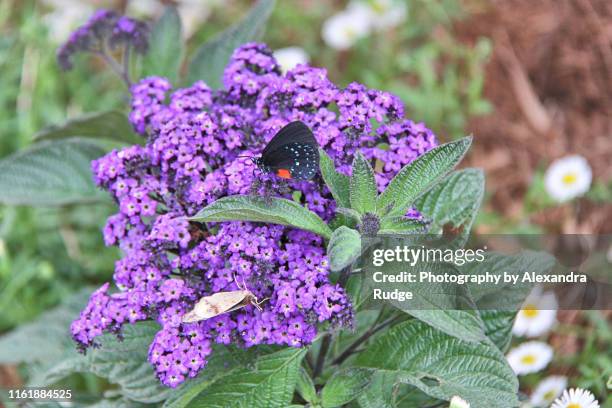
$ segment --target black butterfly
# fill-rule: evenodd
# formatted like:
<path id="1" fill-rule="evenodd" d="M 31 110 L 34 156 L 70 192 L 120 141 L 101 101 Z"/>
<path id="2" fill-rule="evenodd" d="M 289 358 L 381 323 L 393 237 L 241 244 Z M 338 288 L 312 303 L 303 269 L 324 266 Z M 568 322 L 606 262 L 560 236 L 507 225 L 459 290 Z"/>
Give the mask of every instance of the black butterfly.
<path id="1" fill-rule="evenodd" d="M 295 121 L 288 124 L 278 132 L 263 150 L 261 157 L 252 158 L 253 162 L 264 172 L 272 172 L 283 179 L 309 180 L 317 173 L 319 166 L 319 158 L 318 145 L 312 132 L 307 125 L 300 121 Z"/>

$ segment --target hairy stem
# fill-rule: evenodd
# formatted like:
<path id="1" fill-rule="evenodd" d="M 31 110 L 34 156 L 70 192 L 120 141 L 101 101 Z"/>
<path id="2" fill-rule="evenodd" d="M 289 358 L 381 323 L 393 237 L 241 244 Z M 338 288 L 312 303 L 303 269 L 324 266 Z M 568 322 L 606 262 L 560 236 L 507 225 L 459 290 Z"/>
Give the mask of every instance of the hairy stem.
<path id="1" fill-rule="evenodd" d="M 384 321 L 378 325 L 374 324 L 361 336 L 357 339 L 344 350 L 337 358 L 332 361 L 332 365 L 339 365 L 343 363 L 349 356 L 353 354 L 356 349 L 373 335 L 384 328 L 390 325 L 401 318 L 401 315 L 397 315 L 389 318 Z M 382 310 L 379 316 L 382 315 Z"/>
<path id="2" fill-rule="evenodd" d="M 102 48 L 95 53 L 100 56 L 109 66 L 113 72 L 121 78 L 128 88 L 131 86 L 131 82 L 128 73 L 124 71 L 121 66 L 113 57 L 108 54 L 104 48 Z"/>
<path id="3" fill-rule="evenodd" d="M 322 372 L 324 367 L 325 359 L 328 351 L 331 344 L 332 335 L 328 333 L 324 335 L 317 359 L 315 365 L 313 372 L 313 378 L 318 377 Z"/>

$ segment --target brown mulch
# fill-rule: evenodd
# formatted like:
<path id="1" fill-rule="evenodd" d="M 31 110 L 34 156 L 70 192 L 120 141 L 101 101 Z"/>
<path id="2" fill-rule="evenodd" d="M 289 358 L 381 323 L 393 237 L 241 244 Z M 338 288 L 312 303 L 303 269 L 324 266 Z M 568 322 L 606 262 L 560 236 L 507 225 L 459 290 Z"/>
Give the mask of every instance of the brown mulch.
<path id="1" fill-rule="evenodd" d="M 486 170 L 488 188 L 491 195 L 490 208 L 518 221 L 527 220 L 565 232 L 583 233 L 612 232 L 612 205 L 592 204 L 582 200 L 577 208 L 570 205 L 527 216 L 523 207 L 524 197 L 537 167 L 545 167 L 554 159 L 570 154 L 580 154 L 587 158 L 593 170 L 594 180 L 607 181 L 612 180 L 612 3 L 608 0 L 464 0 L 470 16 L 455 27 L 458 38 L 471 43 L 483 35 L 493 40 L 493 53 L 486 69 L 485 97 L 495 106 L 492 114 L 472 120 L 468 128 L 476 137 L 469 164 Z"/>

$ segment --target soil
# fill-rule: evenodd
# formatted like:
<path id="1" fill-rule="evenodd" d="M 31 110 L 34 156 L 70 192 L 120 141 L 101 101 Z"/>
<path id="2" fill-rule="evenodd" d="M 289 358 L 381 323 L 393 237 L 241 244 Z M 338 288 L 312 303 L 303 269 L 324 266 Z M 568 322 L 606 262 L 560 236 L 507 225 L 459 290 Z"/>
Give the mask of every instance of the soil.
<path id="1" fill-rule="evenodd" d="M 594 204 L 582 199 L 578 204 L 567 205 L 527 215 L 522 204 L 536 169 L 545 167 L 555 159 L 570 154 L 578 154 L 586 157 L 593 170 L 594 180 L 609 182 L 612 178 L 612 3 L 608 0 L 464 0 L 470 14 L 454 28 L 460 40 L 472 43 L 483 35 L 493 41 L 493 53 L 486 69 L 485 96 L 494 106 L 493 114 L 473 119 L 468 128 L 476 137 L 469 165 L 485 168 L 490 196 L 489 208 L 517 221 L 530 221 L 551 230 L 568 233 L 612 233 L 612 205 Z"/>

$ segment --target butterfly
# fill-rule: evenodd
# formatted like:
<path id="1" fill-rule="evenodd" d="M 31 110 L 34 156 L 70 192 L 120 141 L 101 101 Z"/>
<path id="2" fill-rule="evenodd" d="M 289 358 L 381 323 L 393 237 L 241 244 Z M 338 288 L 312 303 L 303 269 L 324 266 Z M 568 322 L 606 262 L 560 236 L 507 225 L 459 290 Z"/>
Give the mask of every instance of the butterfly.
<path id="1" fill-rule="evenodd" d="M 203 297 L 197 302 L 192 310 L 184 314 L 181 321 L 184 323 L 192 323 L 204 320 L 245 307 L 249 304 L 255 306 L 258 310 L 262 311 L 261 304 L 267 300 L 267 298 L 259 302 L 257 298 L 244 284 L 242 286 L 236 281 L 239 290 L 235 291 L 219 292 L 212 295 Z"/>
<path id="2" fill-rule="evenodd" d="M 279 177 L 284 179 L 305 180 L 309 180 L 317 173 L 319 166 L 319 158 L 318 145 L 311 130 L 307 125 L 300 121 L 294 121 L 283 127 L 272 139 L 264 149 L 260 157 L 252 158 L 254 164 L 263 172 L 267 173 L 272 172 Z"/>

